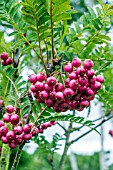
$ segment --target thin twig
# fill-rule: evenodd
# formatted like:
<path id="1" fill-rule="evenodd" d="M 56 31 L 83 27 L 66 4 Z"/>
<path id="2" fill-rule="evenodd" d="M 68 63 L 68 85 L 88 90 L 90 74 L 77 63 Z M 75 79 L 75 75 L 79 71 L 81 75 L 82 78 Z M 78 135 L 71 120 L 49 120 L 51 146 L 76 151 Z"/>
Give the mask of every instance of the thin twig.
<path id="1" fill-rule="evenodd" d="M 51 36 L 52 46 L 52 62 L 54 59 L 54 34 L 53 27 L 53 23 L 52 16 L 53 18 L 52 13 L 52 0 L 50 0 L 50 16 L 51 26 L 51 30 L 52 38 Z"/>
<path id="2" fill-rule="evenodd" d="M 83 134 L 79 136 L 79 137 L 75 139 L 70 142 L 69 141 L 69 145 L 73 144 L 74 142 L 78 142 L 77 141 L 91 132 L 95 129 L 102 125 L 102 124 L 106 122 L 112 118 L 113 118 L 113 115 L 109 117 L 105 119 L 104 119 L 97 125 L 93 128 L 89 130 Z"/>
<path id="3" fill-rule="evenodd" d="M 46 64 L 50 63 L 49 62 L 49 55 L 48 48 L 45 38 L 44 41 L 46 49 L 47 60 Z"/>

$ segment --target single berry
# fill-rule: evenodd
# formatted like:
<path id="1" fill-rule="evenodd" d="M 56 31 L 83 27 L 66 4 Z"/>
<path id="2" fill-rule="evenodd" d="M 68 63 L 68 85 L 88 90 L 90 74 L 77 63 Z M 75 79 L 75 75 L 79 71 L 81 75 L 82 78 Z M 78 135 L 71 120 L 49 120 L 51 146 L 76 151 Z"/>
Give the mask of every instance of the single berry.
<path id="1" fill-rule="evenodd" d="M 53 87 L 50 87 L 46 82 L 44 85 L 44 89 L 49 92 L 53 90 Z"/>
<path id="2" fill-rule="evenodd" d="M 63 93 L 65 98 L 69 98 L 73 96 L 74 95 L 74 91 L 70 88 L 66 88 Z"/>
<path id="3" fill-rule="evenodd" d="M 113 130 L 109 130 L 109 134 L 113 137 Z"/>
<path id="4" fill-rule="evenodd" d="M 52 77 L 48 77 L 47 80 L 47 82 L 46 82 L 50 87 L 54 87 L 56 84 L 57 83 L 56 78 Z"/>
<path id="5" fill-rule="evenodd" d="M 7 66 L 8 65 L 11 65 L 13 63 L 13 59 L 9 57 L 6 61 Z"/>
<path id="6" fill-rule="evenodd" d="M 52 93 L 51 91 L 49 95 L 51 100 L 56 100 L 55 96 L 56 94 L 55 90 L 54 92 L 53 90 Z"/>
<path id="7" fill-rule="evenodd" d="M 38 81 L 38 82 L 35 83 L 35 87 L 38 91 L 42 91 L 44 88 L 44 84 L 43 83 Z"/>
<path id="8" fill-rule="evenodd" d="M 80 102 L 80 106 L 83 107 L 88 107 L 90 104 L 91 103 L 87 100 L 81 100 Z"/>
<path id="9" fill-rule="evenodd" d="M 39 93 L 39 97 L 43 100 L 47 99 L 49 95 L 47 91 L 45 90 L 44 90 Z"/>
<path id="10" fill-rule="evenodd" d="M 6 107 L 6 111 L 9 113 L 13 113 L 14 111 L 14 107 L 11 105 L 9 105 Z"/>
<path id="11" fill-rule="evenodd" d="M 35 84 L 34 86 L 33 83 L 30 87 L 30 89 L 32 92 L 36 92 Z"/>
<path id="12" fill-rule="evenodd" d="M 25 124 L 27 125 L 24 125 L 23 129 L 24 133 L 28 134 L 28 132 L 29 134 L 31 130 L 31 126 L 29 124 Z"/>
<path id="13" fill-rule="evenodd" d="M 15 140 L 17 144 L 21 144 L 23 141 L 23 134 L 21 135 L 16 135 L 16 139 Z"/>
<path id="14" fill-rule="evenodd" d="M 79 77 L 78 82 L 81 86 L 85 86 L 88 82 L 88 81 L 87 77 Z"/>
<path id="15" fill-rule="evenodd" d="M 37 81 L 37 75 L 35 74 L 31 74 L 29 80 L 31 83 L 35 84 Z"/>
<path id="16" fill-rule="evenodd" d="M 23 136 L 23 140 L 30 140 L 32 138 L 32 134 L 30 133 L 28 134 L 24 134 Z"/>
<path id="17" fill-rule="evenodd" d="M 94 64 L 92 60 L 88 59 L 87 58 L 84 62 L 84 66 L 87 70 L 88 69 L 92 68 Z"/>
<path id="18" fill-rule="evenodd" d="M 96 81 L 100 82 L 101 83 L 105 82 L 104 81 L 104 77 L 102 75 L 98 75 L 97 77 L 96 75 Z"/>
<path id="19" fill-rule="evenodd" d="M 5 52 L 3 52 L 0 56 L 1 59 L 3 60 L 7 60 L 8 58 L 8 54 Z"/>
<path id="20" fill-rule="evenodd" d="M 57 98 L 55 99 L 62 101 L 60 100 L 64 100 L 64 96 L 62 92 L 56 92 L 55 98 Z"/>
<path id="21" fill-rule="evenodd" d="M 92 90 L 99 90 L 101 87 L 101 83 L 97 81 L 95 81 L 93 85 L 92 83 L 91 89 L 92 87 Z"/>
<path id="22" fill-rule="evenodd" d="M 11 142 L 10 144 L 9 142 L 9 147 L 13 149 L 17 147 L 17 143 L 15 142 Z"/>
<path id="23" fill-rule="evenodd" d="M 1 62 L 3 66 L 7 66 L 6 60 L 2 60 Z"/>
<path id="24" fill-rule="evenodd" d="M 47 107 L 52 107 L 53 103 L 53 102 L 50 98 L 46 100 L 45 99 L 45 103 Z"/>
<path id="25" fill-rule="evenodd" d="M 3 107 L 4 105 L 4 104 L 3 100 L 0 100 L 0 107 Z"/>
<path id="26" fill-rule="evenodd" d="M 67 63 L 64 67 L 64 71 L 67 72 L 71 73 L 73 71 L 73 67 L 71 63 Z"/>
<path id="27" fill-rule="evenodd" d="M 11 114 L 11 124 L 15 125 L 19 123 L 19 116 L 17 114 L 13 114 L 12 116 Z"/>
<path id="28" fill-rule="evenodd" d="M 11 120 L 11 114 L 7 113 L 3 115 L 3 121 L 7 123 L 9 123 Z"/>
<path id="29" fill-rule="evenodd" d="M 72 80 L 73 79 L 77 79 L 77 74 L 74 70 L 73 72 L 69 73 L 68 77 Z"/>
<path id="30" fill-rule="evenodd" d="M 13 130 L 16 135 L 20 135 L 23 131 L 23 128 L 21 126 L 17 126 L 13 128 L 15 129 Z"/>
<path id="31" fill-rule="evenodd" d="M 81 60 L 78 58 L 74 58 L 72 61 L 72 66 L 75 67 L 79 67 L 81 64 Z"/>
<path id="32" fill-rule="evenodd" d="M 6 135 L 8 132 L 8 127 L 7 126 L 3 126 L 1 127 L 0 128 L 0 135 L 2 136 L 6 136 Z"/>
<path id="33" fill-rule="evenodd" d="M 81 75 L 82 76 L 86 73 L 86 69 L 82 66 L 81 66 L 79 67 L 78 67 L 76 71 L 77 75 Z"/>
<path id="34" fill-rule="evenodd" d="M 89 78 L 93 77 L 95 73 L 93 69 L 88 69 L 90 70 L 87 70 L 86 74 L 88 77 Z"/>
<path id="35" fill-rule="evenodd" d="M 55 91 L 58 92 L 63 90 L 64 89 L 64 85 L 61 83 L 57 83 L 55 87 Z"/>
<path id="36" fill-rule="evenodd" d="M 44 73 L 40 72 L 41 73 L 37 74 L 37 81 L 43 82 L 42 81 L 46 80 L 46 75 Z"/>
<path id="37" fill-rule="evenodd" d="M 9 131 L 6 135 L 7 140 L 10 141 L 14 140 L 15 139 L 15 135 L 14 131 Z"/>
<path id="38" fill-rule="evenodd" d="M 74 90 L 78 88 L 78 81 L 76 80 L 71 80 L 69 84 L 70 88 Z"/>
<path id="39" fill-rule="evenodd" d="M 1 119 L 0 122 L 0 127 L 4 126 L 4 123 Z"/>
<path id="40" fill-rule="evenodd" d="M 2 136 L 1 139 L 1 140 L 4 144 L 8 144 L 8 141 L 6 136 Z"/>

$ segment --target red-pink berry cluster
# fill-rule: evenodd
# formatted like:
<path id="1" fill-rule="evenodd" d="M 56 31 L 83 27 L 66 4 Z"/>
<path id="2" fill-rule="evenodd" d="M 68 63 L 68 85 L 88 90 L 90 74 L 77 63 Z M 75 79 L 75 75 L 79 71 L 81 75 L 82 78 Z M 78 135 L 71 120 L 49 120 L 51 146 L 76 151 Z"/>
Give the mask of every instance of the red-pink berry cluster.
<path id="1" fill-rule="evenodd" d="M 12 58 L 10 58 L 6 52 L 3 52 L 0 56 L 0 57 L 2 61 L 1 60 L 2 65 L 7 66 L 7 65 L 11 65 L 13 62 Z"/>
<path id="2" fill-rule="evenodd" d="M 24 115 L 23 124 L 20 120 L 19 115 L 18 116 L 15 112 L 14 114 L 14 107 L 11 105 L 10 105 L 6 107 L 7 114 L 6 112 L 3 116 L 3 120 L 0 120 L 0 138 L 3 144 L 8 144 L 10 148 L 15 148 L 24 141 L 29 140 L 34 136 L 40 133 L 43 133 L 44 130 L 53 125 L 55 125 L 56 122 L 52 121 L 51 122 L 42 124 L 37 128 L 33 123 L 25 124 L 26 120 L 28 116 L 28 114 Z"/>
<path id="3" fill-rule="evenodd" d="M 61 83 L 57 81 L 55 77 L 51 76 L 47 78 L 46 75 L 45 75 L 41 72 L 38 74 L 32 74 L 29 79 L 29 80 L 32 84 L 30 88 L 30 89 L 33 93 L 33 94 L 37 101 L 41 103 L 45 103 L 47 107 L 53 107 L 54 111 L 59 112 L 64 112 L 68 110 L 75 110 L 81 111 L 85 108 L 86 108 L 90 105 L 90 101 L 94 99 L 94 97 L 97 92 L 101 87 L 101 85 L 104 81 L 104 77 L 102 75 L 94 76 L 95 72 L 92 68 L 94 64 L 92 60 L 88 59 L 85 60 L 83 64 L 79 58 L 74 58 L 71 63 L 67 63 L 64 67 L 64 72 L 66 73 L 67 77 L 63 85 L 62 83 Z"/>

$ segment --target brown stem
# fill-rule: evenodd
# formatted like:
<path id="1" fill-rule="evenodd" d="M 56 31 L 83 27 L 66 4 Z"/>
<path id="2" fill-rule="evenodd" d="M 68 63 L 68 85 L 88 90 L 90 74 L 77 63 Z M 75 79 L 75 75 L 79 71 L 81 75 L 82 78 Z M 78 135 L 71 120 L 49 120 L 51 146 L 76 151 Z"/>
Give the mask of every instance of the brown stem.
<path id="1" fill-rule="evenodd" d="M 45 39 L 44 41 L 46 49 L 47 61 L 46 65 L 47 64 L 49 63 L 49 56 L 47 44 Z"/>
<path id="2" fill-rule="evenodd" d="M 52 62 L 54 59 L 54 35 L 53 26 L 52 13 L 52 0 L 50 0 L 50 16 L 51 26 L 51 30 L 52 38 L 51 36 L 52 46 Z"/>

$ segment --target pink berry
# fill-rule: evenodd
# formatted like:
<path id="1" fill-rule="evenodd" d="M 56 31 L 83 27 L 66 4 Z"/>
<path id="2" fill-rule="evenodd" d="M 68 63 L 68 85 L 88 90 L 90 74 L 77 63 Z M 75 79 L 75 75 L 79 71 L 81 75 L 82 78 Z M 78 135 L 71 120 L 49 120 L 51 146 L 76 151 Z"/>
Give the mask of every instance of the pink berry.
<path id="1" fill-rule="evenodd" d="M 50 91 L 49 92 L 53 90 L 53 87 L 51 87 L 46 83 L 44 84 L 44 88 L 46 91 Z"/>
<path id="2" fill-rule="evenodd" d="M 90 104 L 88 100 L 81 100 L 80 102 L 80 106 L 83 107 L 88 107 Z"/>
<path id="3" fill-rule="evenodd" d="M 91 88 L 94 90 L 99 90 L 101 87 L 101 83 L 97 81 L 95 81 L 94 84 L 92 84 Z"/>
<path id="4" fill-rule="evenodd" d="M 29 80 L 31 83 L 35 84 L 37 81 L 37 75 L 35 74 L 31 74 Z"/>
<path id="5" fill-rule="evenodd" d="M 23 129 L 24 133 L 28 134 L 28 132 L 29 134 L 31 130 L 31 126 L 29 124 L 25 124 L 27 125 L 24 125 Z"/>
<path id="6" fill-rule="evenodd" d="M 88 77 L 89 78 L 93 77 L 95 73 L 93 69 L 89 69 L 89 71 L 88 69 L 86 73 Z"/>
<path id="7" fill-rule="evenodd" d="M 96 76 L 93 76 L 90 80 L 89 78 L 89 83 L 92 84 L 96 81 Z"/>
<path id="8" fill-rule="evenodd" d="M 97 77 L 96 75 L 96 81 L 100 82 L 101 83 L 105 82 L 104 81 L 104 77 L 102 75 L 98 75 Z"/>
<path id="9" fill-rule="evenodd" d="M 8 54 L 5 52 L 3 52 L 0 56 L 1 59 L 3 60 L 7 60 L 8 58 Z"/>
<path id="10" fill-rule="evenodd" d="M 74 90 L 78 88 L 78 81 L 76 80 L 71 80 L 69 84 L 70 88 Z"/>
<path id="11" fill-rule="evenodd" d="M 3 66 L 7 66 L 6 60 L 2 60 L 1 62 Z"/>
<path id="12" fill-rule="evenodd" d="M 73 67 L 71 63 L 67 63 L 64 67 L 64 71 L 67 72 L 71 73 L 73 71 Z"/>
<path id="13" fill-rule="evenodd" d="M 94 64 L 92 60 L 88 59 L 87 58 L 84 62 L 84 66 L 87 70 L 88 69 L 92 68 Z"/>
<path id="14" fill-rule="evenodd" d="M 11 124 L 15 125 L 19 123 L 19 116 L 17 114 L 13 114 L 11 117 Z"/>
<path id="15" fill-rule="evenodd" d="M 7 113 L 3 115 L 3 121 L 7 123 L 9 123 L 11 120 L 11 114 Z"/>
<path id="16" fill-rule="evenodd" d="M 65 88 L 64 87 L 62 83 L 57 83 L 55 87 L 55 90 L 56 92 L 61 91 Z"/>
<path id="17" fill-rule="evenodd" d="M 41 129 L 47 129 L 48 125 L 47 127 L 47 124 L 41 124 Z"/>
<path id="18" fill-rule="evenodd" d="M 8 132 L 8 127 L 7 126 L 3 126 L 1 127 L 0 128 L 0 135 L 2 136 L 6 136 L 6 135 Z"/>
<path id="19" fill-rule="evenodd" d="M 16 135 L 16 142 L 17 144 L 21 144 L 23 141 L 23 134 L 19 135 Z"/>
<path id="20" fill-rule="evenodd" d="M 64 99 L 64 96 L 62 92 L 56 92 L 55 98 L 58 100 L 60 100 L 60 101 Z"/>
<path id="21" fill-rule="evenodd" d="M 9 142 L 9 147 L 13 149 L 17 147 L 17 143 L 15 142 L 11 142 L 10 144 Z"/>
<path id="22" fill-rule="evenodd" d="M 43 83 L 38 81 L 38 82 L 35 83 L 35 87 L 38 91 L 42 91 L 44 88 L 44 84 Z"/>
<path id="23" fill-rule="evenodd" d="M 4 126 L 4 123 L 1 119 L 0 122 L 0 127 Z"/>
<path id="24" fill-rule="evenodd" d="M 71 78 L 67 78 L 65 81 L 65 87 L 69 87 L 70 79 Z"/>
<path id="25" fill-rule="evenodd" d="M 46 99 L 48 100 L 45 100 L 45 103 L 47 107 L 52 107 L 53 103 L 54 102 L 50 99 Z"/>
<path id="26" fill-rule="evenodd" d="M 37 74 L 37 81 L 43 82 L 42 81 L 46 80 L 46 75 L 44 73 L 40 72 L 41 73 Z"/>
<path id="27" fill-rule="evenodd" d="M 73 96 L 74 95 L 74 91 L 70 88 L 66 88 L 64 91 L 64 97 L 68 98 Z"/>
<path id="28" fill-rule="evenodd" d="M 14 111 L 14 107 L 11 105 L 9 105 L 6 107 L 6 111 L 9 113 L 13 113 Z"/>
<path id="29" fill-rule="evenodd" d="M 4 104 L 3 100 L 0 100 L 0 107 L 4 106 Z"/>
<path id="30" fill-rule="evenodd" d="M 52 77 L 48 77 L 47 80 L 47 82 L 46 82 L 50 87 L 54 87 L 55 86 L 57 81 L 56 82 L 56 78 Z"/>
<path id="31" fill-rule="evenodd" d="M 68 77 L 71 79 L 77 79 L 77 74 L 74 70 L 73 72 L 69 73 Z"/>
<path id="32" fill-rule="evenodd" d="M 77 75 L 82 75 L 82 76 L 86 73 L 86 69 L 82 66 L 81 66 L 79 67 L 78 67 L 76 71 Z"/>
<path id="33" fill-rule="evenodd" d="M 35 84 L 34 86 L 33 83 L 30 87 L 30 89 L 32 92 L 36 92 Z"/>
<path id="34" fill-rule="evenodd" d="M 50 99 L 52 100 L 56 100 L 55 95 L 57 94 L 55 93 L 57 92 L 53 91 L 51 92 L 50 93 Z"/>
<path id="35" fill-rule="evenodd" d="M 81 86 L 85 86 L 88 82 L 88 81 L 87 77 L 79 77 L 78 82 Z"/>
<path id="36" fill-rule="evenodd" d="M 6 135 L 7 140 L 10 141 L 14 140 L 15 139 L 15 135 L 14 131 L 9 131 Z"/>
<path id="37" fill-rule="evenodd" d="M 23 140 L 30 140 L 32 138 L 32 134 L 30 133 L 28 134 L 24 134 L 23 136 Z"/>
<path id="38" fill-rule="evenodd" d="M 45 90 L 44 90 L 39 93 L 39 97 L 43 100 L 47 99 L 49 95 L 47 91 Z"/>
<path id="39" fill-rule="evenodd" d="M 81 64 L 81 60 L 78 58 L 74 58 L 72 61 L 72 66 L 77 67 L 79 67 Z"/>
<path id="40" fill-rule="evenodd" d="M 2 136 L 1 139 L 2 142 L 6 144 L 8 144 L 8 141 L 6 136 Z"/>
<path id="41" fill-rule="evenodd" d="M 113 137 L 113 130 L 109 130 L 109 134 Z"/>
<path id="42" fill-rule="evenodd" d="M 13 59 L 9 57 L 6 61 L 7 66 L 8 65 L 11 65 L 13 63 Z"/>
<path id="43" fill-rule="evenodd" d="M 21 126 L 17 126 L 13 128 L 15 129 L 13 130 L 16 135 L 20 135 L 23 131 L 23 128 Z"/>

